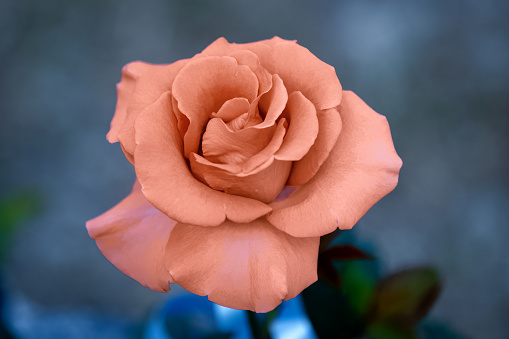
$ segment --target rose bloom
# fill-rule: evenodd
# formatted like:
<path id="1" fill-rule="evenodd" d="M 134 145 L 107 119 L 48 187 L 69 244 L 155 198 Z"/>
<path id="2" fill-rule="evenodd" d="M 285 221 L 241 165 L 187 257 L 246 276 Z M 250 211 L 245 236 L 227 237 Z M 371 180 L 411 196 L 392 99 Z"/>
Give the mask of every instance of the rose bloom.
<path id="1" fill-rule="evenodd" d="M 130 194 L 116 206 L 87 223 L 88 232 L 106 258 L 122 272 L 155 291 L 168 292 L 170 283 L 177 283 L 187 290 L 223 306 L 266 313 L 284 301 L 295 297 L 305 288 L 317 280 L 317 262 L 320 237 L 338 229 L 350 229 L 378 201 L 395 188 L 402 163 L 395 150 L 386 118 L 372 110 L 353 92 L 343 91 L 333 67 L 321 61 L 308 50 L 294 42 L 275 37 L 269 40 L 237 45 L 221 37 L 194 57 L 163 66 L 136 61 L 125 66 L 117 88 L 118 100 L 107 140 L 112 143 L 119 142 L 126 157 L 135 169 L 137 179 Z"/>

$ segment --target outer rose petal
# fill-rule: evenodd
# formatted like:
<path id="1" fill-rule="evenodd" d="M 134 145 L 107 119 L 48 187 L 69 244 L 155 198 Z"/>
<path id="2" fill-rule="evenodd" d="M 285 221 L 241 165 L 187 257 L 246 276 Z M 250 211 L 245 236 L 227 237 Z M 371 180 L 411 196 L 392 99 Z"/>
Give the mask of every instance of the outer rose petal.
<path id="1" fill-rule="evenodd" d="M 349 229 L 377 202 L 396 187 L 402 162 L 395 151 L 386 117 L 375 112 L 352 92 L 344 91 L 340 109 L 343 125 L 339 139 L 326 161 L 315 176 L 305 185 L 301 186 L 285 200 L 271 203 L 274 212 L 266 217 L 277 228 L 291 235 L 298 237 L 323 236 L 337 229 Z"/>
<path id="2" fill-rule="evenodd" d="M 268 63 L 267 70 L 273 74 L 278 74 L 282 78 L 289 93 L 296 91 L 302 92 L 306 98 L 315 104 L 316 108 L 320 110 L 335 107 L 340 104 L 341 98 L 342 88 L 333 67 L 320 60 L 307 49 L 295 43 L 285 41 L 274 45 L 270 60 L 265 61 Z"/>
<path id="3" fill-rule="evenodd" d="M 116 85 L 117 95 L 117 101 L 115 110 L 113 118 L 110 125 L 110 129 L 106 137 L 110 143 L 114 143 L 119 141 L 117 135 L 126 119 L 127 111 L 126 113 L 127 107 L 136 81 L 136 77 L 131 71 L 130 73 L 128 65 L 123 66 L 121 73 L 121 81 Z M 133 63 L 129 64 L 132 65 Z"/>
<path id="4" fill-rule="evenodd" d="M 122 149 L 128 159 L 132 164 L 132 157 L 134 153 L 135 144 L 134 131 L 134 121 L 142 110 L 149 105 L 157 100 L 162 94 L 170 89 L 175 77 L 180 70 L 189 60 L 185 59 L 168 65 L 154 65 L 138 61 L 130 63 L 124 66 L 123 71 L 123 77 L 119 87 L 123 87 L 122 83 L 125 75 L 126 81 L 125 91 L 121 89 L 122 95 L 118 98 L 116 111 L 112 123 L 112 127 L 107 137 L 110 142 L 120 141 Z M 118 119 L 114 118 L 118 115 Z"/>
<path id="5" fill-rule="evenodd" d="M 295 91 L 301 91 L 305 97 L 312 101 L 318 110 L 321 110 L 338 106 L 341 101 L 341 97 L 342 89 L 334 68 L 320 60 L 307 49 L 299 45 L 294 41 L 289 41 L 275 37 L 271 39 L 252 43 L 242 44 L 229 43 L 225 38 L 219 38 L 201 52 L 207 55 L 227 55 L 237 50 L 250 50 L 259 56 L 261 65 L 272 74 L 278 74 L 282 79 L 290 94 Z"/>
<path id="6" fill-rule="evenodd" d="M 125 274 L 136 280 L 141 284 L 159 292 L 167 292 L 169 288 L 169 282 L 175 283 L 164 263 L 165 257 L 165 252 L 169 236 L 176 223 L 160 212 L 147 202 L 140 189 L 140 185 L 136 182 L 131 193 L 117 205 L 103 214 L 87 222 L 87 227 L 90 237 L 96 240 L 97 245 L 105 257 L 121 271 Z"/>
<path id="7" fill-rule="evenodd" d="M 182 153 L 183 149 L 182 141 L 177 126 L 177 121 L 172 109 L 170 92 L 166 92 L 153 104 L 148 107 L 139 115 L 135 125 L 137 146 L 134 153 L 136 175 L 141 184 L 143 193 L 148 201 L 161 211 L 171 218 L 180 222 L 204 226 L 216 226 L 224 222 L 226 218 L 239 223 L 249 222 L 266 214 L 272 210 L 267 204 L 251 199 L 227 194 L 213 190 L 200 182 L 192 176 Z"/>
<path id="8" fill-rule="evenodd" d="M 167 267 L 178 284 L 192 293 L 203 296 L 208 295 L 209 300 L 221 305 L 232 308 L 250 310 L 257 312 L 269 312 L 284 300 L 288 300 L 296 296 L 305 288 L 317 280 L 317 263 L 319 238 L 294 238 L 272 227 L 263 217 L 248 224 L 238 224 L 226 222 L 220 226 L 212 228 L 205 228 L 191 225 L 177 224 L 170 237 L 166 252 L 169 258 Z"/>

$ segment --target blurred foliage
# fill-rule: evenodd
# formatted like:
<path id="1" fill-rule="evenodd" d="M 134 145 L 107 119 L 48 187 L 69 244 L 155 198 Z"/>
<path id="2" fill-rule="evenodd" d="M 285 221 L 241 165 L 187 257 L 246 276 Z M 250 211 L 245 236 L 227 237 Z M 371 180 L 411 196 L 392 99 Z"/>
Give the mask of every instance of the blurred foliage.
<path id="1" fill-rule="evenodd" d="M 29 190 L 19 192 L 1 201 L 0 202 L 0 261 L 3 257 L 9 244 L 9 238 L 17 227 L 31 218 L 41 211 L 42 207 L 42 197 L 38 192 Z"/>
<path id="2" fill-rule="evenodd" d="M 443 327 L 439 329 L 422 326 L 418 323 L 428 312 L 438 297 L 440 290 L 440 280 L 437 270 L 428 267 L 407 269 L 390 275 L 381 279 L 379 275 L 379 264 L 375 257 L 361 249 L 350 244 L 344 244 L 336 239 L 343 232 L 336 232 L 321 239 L 318 266 L 319 281 L 302 292 L 305 307 L 308 315 L 319 338 L 351 338 L 364 337 L 374 339 L 397 339 L 430 338 L 455 338 L 452 333 L 448 337 Z"/>
<path id="3" fill-rule="evenodd" d="M 389 323 L 398 324 L 398 327 L 413 328 L 421 318 L 425 316 L 439 295 L 440 287 L 438 274 L 433 268 L 413 268 L 390 275 L 379 283 L 372 299 L 371 313 L 370 318 L 373 323 Z"/>
<path id="4" fill-rule="evenodd" d="M 265 313 L 256 313 L 251 311 L 247 311 L 250 328 L 254 339 L 271 339 L 269 328 L 271 323 L 277 316 L 279 312 L 279 306 L 273 310 L 269 312 Z"/>
<path id="5" fill-rule="evenodd" d="M 353 338 L 359 336 L 363 330 L 363 322 L 361 316 L 354 311 L 345 292 L 339 288 L 337 288 L 322 280 L 318 281 L 303 291 L 302 293 L 304 304 L 306 311 L 315 331 L 319 338 L 335 338 L 340 339 Z"/>
<path id="6" fill-rule="evenodd" d="M 10 244 L 9 240 L 16 228 L 37 214 L 42 209 L 42 198 L 36 191 L 21 191 L 0 201 L 0 262 L 5 255 Z M 0 339 L 9 339 L 14 338 L 2 322 L 2 315 L 3 293 L 1 283 L 1 272 L 0 275 Z"/>

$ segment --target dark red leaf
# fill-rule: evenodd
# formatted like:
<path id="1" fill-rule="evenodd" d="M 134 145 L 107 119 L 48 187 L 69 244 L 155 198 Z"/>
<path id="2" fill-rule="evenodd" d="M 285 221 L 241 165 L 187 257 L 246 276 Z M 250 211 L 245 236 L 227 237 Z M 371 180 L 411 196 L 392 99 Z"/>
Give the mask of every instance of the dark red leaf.
<path id="1" fill-rule="evenodd" d="M 373 257 L 359 249 L 351 245 L 342 245 L 338 246 L 335 246 L 327 249 L 320 253 L 320 257 L 324 260 L 342 260 L 340 261 L 349 260 L 362 260 L 373 259 Z"/>
<path id="2" fill-rule="evenodd" d="M 319 280 L 323 280 L 326 281 L 333 286 L 338 287 L 338 289 L 341 285 L 341 280 L 339 274 L 334 266 L 331 261 L 325 260 L 319 260 L 318 263 L 317 272 L 318 270 L 318 276 Z"/>
<path id="3" fill-rule="evenodd" d="M 338 236 L 341 234 L 342 230 L 337 229 L 333 232 L 328 234 L 321 237 L 320 240 L 320 245 L 319 249 L 320 253 L 327 249 L 327 248 L 332 241 Z"/>

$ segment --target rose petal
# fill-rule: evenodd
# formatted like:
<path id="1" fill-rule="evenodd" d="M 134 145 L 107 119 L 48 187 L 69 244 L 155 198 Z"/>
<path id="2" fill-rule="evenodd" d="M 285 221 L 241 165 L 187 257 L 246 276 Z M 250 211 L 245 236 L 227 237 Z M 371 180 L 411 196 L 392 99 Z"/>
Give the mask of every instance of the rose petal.
<path id="1" fill-rule="evenodd" d="M 290 176 L 287 184 L 293 186 L 302 185 L 306 183 L 317 173 L 321 166 L 328 157 L 330 153 L 337 141 L 342 127 L 341 118 L 338 111 L 334 108 L 320 111 L 317 112 L 319 128 L 318 134 L 316 140 L 307 153 L 301 160 L 294 162 Z"/>
<path id="2" fill-rule="evenodd" d="M 116 123 L 113 131 L 110 131 L 112 140 L 119 140 L 125 153 L 127 158 L 131 160 L 136 145 L 134 135 L 134 121 L 142 110 L 149 105 L 154 102 L 166 91 L 170 90 L 174 78 L 183 66 L 189 61 L 185 59 L 168 65 L 158 65 L 150 64 L 138 61 L 130 63 L 124 66 L 123 72 L 130 74 L 130 78 L 135 79 L 128 87 L 126 84 L 126 90 L 132 86 L 132 91 L 129 97 L 122 91 L 122 96 L 117 100 L 123 100 L 119 107 L 117 103 L 120 123 L 120 117 L 125 109 L 125 116 L 121 125 Z M 113 133 L 118 130 L 117 139 L 113 138 Z M 122 102 L 126 97 L 129 103 Z"/>
<path id="3" fill-rule="evenodd" d="M 276 197 L 275 201 L 281 201 L 287 199 L 291 193 L 292 194 L 295 191 L 297 187 L 293 186 L 285 186 L 281 191 L 277 197 Z"/>
<path id="4" fill-rule="evenodd" d="M 253 106 L 256 104 L 262 111 L 264 113 L 263 122 L 252 127 L 259 129 L 265 128 L 269 126 L 273 125 L 280 116 L 284 109 L 287 103 L 288 99 L 288 93 L 285 87 L 281 78 L 277 75 L 272 75 L 272 86 L 268 92 L 263 94 L 259 97 L 258 102 L 253 102 L 250 108 L 250 112 L 252 116 Z"/>
<path id="5" fill-rule="evenodd" d="M 288 300 L 296 296 L 305 288 L 317 280 L 317 263 L 319 238 L 295 238 L 275 229 L 262 217 L 248 224 L 236 224 L 228 221 L 218 227 L 206 228 L 182 224 L 177 224 L 170 237 L 166 253 L 171 260 L 167 261 L 169 270 L 178 284 L 190 292 L 203 296 L 208 295 L 208 299 L 218 304 L 231 308 L 265 312 L 271 311 L 284 300 Z"/>
<path id="6" fill-rule="evenodd" d="M 172 95 L 171 99 L 172 103 L 172 108 L 173 112 L 177 119 L 177 125 L 182 141 L 188 128 L 190 123 L 189 119 L 183 114 L 178 110 L 178 104 L 175 98 Z"/>
<path id="7" fill-rule="evenodd" d="M 278 44 L 278 43 L 285 42 L 297 43 L 297 40 L 291 40 L 283 39 L 277 36 L 274 36 L 273 38 L 265 40 L 262 40 L 263 43 L 273 47 L 274 46 Z"/>
<path id="8" fill-rule="evenodd" d="M 247 128 L 235 131 L 230 129 L 220 118 L 214 118 L 209 121 L 202 139 L 202 149 L 204 157 L 213 162 L 220 163 L 241 164 L 251 157 L 264 149 L 271 141 L 277 126 L 270 126 L 264 129 Z"/>
<path id="9" fill-rule="evenodd" d="M 322 236 L 337 229 L 349 229 L 378 201 L 394 189 L 397 184 L 399 171 L 402 163 L 395 150 L 386 118 L 374 111 L 352 92 L 345 91 L 340 109 L 343 125 L 338 141 L 329 156 L 316 175 L 305 185 L 301 186 L 285 200 L 271 203 L 274 212 L 266 217 L 275 227 L 291 235 L 299 237 Z"/>
<path id="10" fill-rule="evenodd" d="M 250 158 L 244 163 L 242 165 L 242 175 L 251 175 L 267 167 L 271 164 L 274 159 L 274 155 L 276 151 L 280 148 L 286 133 L 286 119 L 283 118 L 279 120 L 276 130 L 271 140 L 267 146 L 261 151 Z"/>
<path id="11" fill-rule="evenodd" d="M 219 56 L 230 55 L 230 54 L 240 50 L 249 50 L 253 52 L 258 56 L 261 54 L 266 54 L 270 53 L 271 48 L 270 43 L 264 43 L 264 41 L 243 44 L 231 43 L 227 41 L 224 37 L 220 37 L 213 42 L 202 51 L 201 54 L 212 56 Z"/>
<path id="12" fill-rule="evenodd" d="M 140 189 L 140 185 L 136 182 L 131 193 L 117 205 L 103 214 L 87 222 L 87 227 L 90 237 L 96 240 L 97 245 L 105 257 L 122 272 L 134 279 L 144 286 L 156 291 L 165 292 L 170 289 L 169 284 L 175 282 L 165 266 L 165 252 L 169 236 L 176 223 L 159 211 L 146 201 Z"/>
<path id="13" fill-rule="evenodd" d="M 268 203 L 274 200 L 282 190 L 286 182 L 292 166 L 291 162 L 275 160 L 270 163 L 266 168 L 248 176 L 240 176 L 235 172 L 221 164 L 215 164 L 195 153 L 191 153 L 189 158 L 192 171 L 195 177 L 212 188 L 226 193 L 246 197 Z"/>
<path id="14" fill-rule="evenodd" d="M 129 64 L 128 65 L 123 66 L 121 73 L 121 81 L 116 85 L 117 95 L 117 101 L 115 110 L 113 118 L 110 125 L 110 129 L 106 137 L 110 143 L 114 143 L 119 141 L 117 135 L 121 128 L 125 120 L 127 114 L 126 110 L 136 81 L 136 75 L 129 71 Z M 131 63 L 132 66 L 135 63 Z"/>
<path id="15" fill-rule="evenodd" d="M 308 152 L 314 143 L 317 137 L 319 128 L 318 119 L 316 114 L 316 110 L 313 104 L 299 92 L 293 92 L 289 97 L 285 116 L 289 123 L 289 127 L 284 139 L 283 143 L 275 155 L 275 159 L 290 161 L 296 161 L 302 159 Z"/>
<path id="16" fill-rule="evenodd" d="M 286 40 L 276 36 L 272 37 L 274 38 L 248 43 L 240 43 L 240 44 L 228 42 L 223 36 L 217 39 L 204 49 L 200 54 L 203 55 L 214 56 L 218 56 L 229 55 L 237 51 L 242 50 L 246 50 L 251 51 L 257 55 L 258 57 L 263 56 L 270 55 L 272 47 L 282 42 L 292 43 L 296 43 L 296 40 Z M 264 67 L 262 63 L 260 64 Z"/>
<path id="17" fill-rule="evenodd" d="M 263 67 L 272 74 L 278 74 L 282 79 L 289 93 L 296 91 L 301 91 L 315 106 L 319 110 L 336 107 L 340 104 L 342 89 L 334 68 L 320 60 L 307 49 L 299 45 L 294 41 L 290 41 L 275 37 L 273 39 L 244 44 L 229 43 L 226 39 L 220 38 L 215 41 L 205 49 L 202 53 L 208 55 L 226 55 L 238 50 L 249 50 L 257 54 Z"/>
<path id="18" fill-rule="evenodd" d="M 141 184 L 143 193 L 149 202 L 171 218 L 180 222 L 204 226 L 216 226 L 224 222 L 225 218 L 240 223 L 249 222 L 270 212 L 271 208 L 262 202 L 242 197 L 229 195 L 211 189 L 194 178 L 190 172 L 182 153 L 183 147 L 177 126 L 177 121 L 172 111 L 171 94 L 167 91 L 156 102 L 145 109 L 139 116 L 135 124 L 137 146 L 134 153 L 136 174 Z"/>
<path id="19" fill-rule="evenodd" d="M 227 100 L 237 97 L 244 97 L 250 102 L 256 98 L 258 90 L 258 79 L 248 66 L 238 65 L 236 59 L 229 57 L 202 57 L 194 60 L 184 67 L 176 77 L 172 87 L 172 93 L 178 104 L 178 109 L 189 119 L 190 123 L 184 137 L 184 155 L 188 157 L 189 153 L 198 151 L 201 135 L 206 124 L 213 112 L 217 112 Z"/>
<path id="20" fill-rule="evenodd" d="M 315 105 L 317 109 L 321 110 L 338 106 L 341 101 L 342 88 L 333 67 L 320 60 L 307 49 L 295 43 L 284 41 L 273 46 L 272 52 L 268 60 L 260 57 L 262 64 L 270 73 L 279 75 L 282 79 L 289 93 L 299 91 Z"/>
<path id="21" fill-rule="evenodd" d="M 216 117 L 221 119 L 226 122 L 228 122 L 234 119 L 243 114 L 248 112 L 250 104 L 246 98 L 237 98 L 239 97 L 228 100 L 221 107 L 217 113 L 213 113 L 211 117 Z"/>
<path id="22" fill-rule="evenodd" d="M 238 50 L 228 55 L 234 57 L 240 65 L 248 65 L 257 77 L 259 82 L 259 87 L 258 94 L 265 93 L 270 89 L 272 85 L 271 78 L 271 74 L 265 69 L 261 65 L 258 56 L 254 53 L 250 51 L 246 50 Z"/>
<path id="23" fill-rule="evenodd" d="M 133 165 L 134 165 L 134 156 L 130 153 L 126 151 L 121 143 L 120 144 L 121 150 L 122 150 L 125 156 L 129 162 Z"/>

